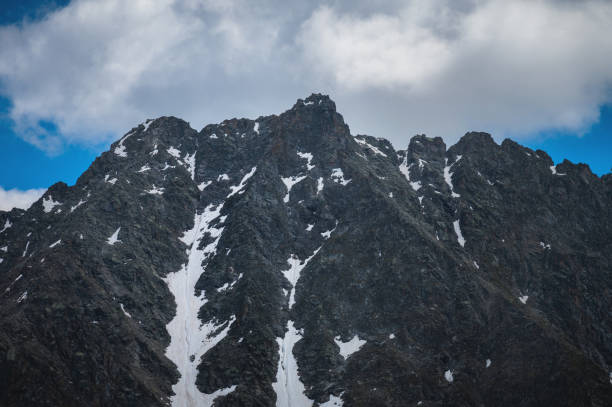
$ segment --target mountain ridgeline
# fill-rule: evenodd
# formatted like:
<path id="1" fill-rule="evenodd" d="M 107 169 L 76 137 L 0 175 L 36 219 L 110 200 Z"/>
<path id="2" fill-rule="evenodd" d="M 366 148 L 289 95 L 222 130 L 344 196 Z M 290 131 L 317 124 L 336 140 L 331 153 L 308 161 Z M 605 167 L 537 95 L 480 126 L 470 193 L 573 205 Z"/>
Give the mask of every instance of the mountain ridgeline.
<path id="1" fill-rule="evenodd" d="M 0 406 L 292 406 L 611 406 L 612 394 L 612 175 L 595 176 L 586 165 L 566 161 L 556 166 L 545 152 L 528 149 L 509 139 L 498 145 L 487 133 L 468 133 L 448 150 L 441 138 L 413 136 L 406 150 L 395 150 L 386 139 L 352 134 L 329 97 L 315 93 L 278 116 L 228 120 L 197 131 L 178 118 L 160 117 L 133 128 L 90 166 L 72 187 L 57 182 L 30 209 L 0 212 Z"/>

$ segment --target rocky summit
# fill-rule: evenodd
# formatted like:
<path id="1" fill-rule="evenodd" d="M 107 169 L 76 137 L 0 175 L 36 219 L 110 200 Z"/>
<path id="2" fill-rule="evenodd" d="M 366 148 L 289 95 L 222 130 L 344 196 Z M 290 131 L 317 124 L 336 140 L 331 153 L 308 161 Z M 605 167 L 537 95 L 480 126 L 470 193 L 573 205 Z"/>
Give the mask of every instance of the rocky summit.
<path id="1" fill-rule="evenodd" d="M 596 177 L 587 166 L 566 161 L 556 166 L 544 151 L 534 151 L 508 139 L 499 145 L 486 133 L 468 133 L 449 149 L 440 138 L 413 136 L 406 150 L 397 150 L 385 139 L 352 134 L 330 98 L 315 93 L 278 116 L 227 120 L 196 131 L 177 117 L 159 117 L 131 129 L 83 173 L 73 187 L 57 182 L 30 209 L 0 212 L 0 406 L 283 406 L 611 406 L 612 398 L 612 174 Z"/>

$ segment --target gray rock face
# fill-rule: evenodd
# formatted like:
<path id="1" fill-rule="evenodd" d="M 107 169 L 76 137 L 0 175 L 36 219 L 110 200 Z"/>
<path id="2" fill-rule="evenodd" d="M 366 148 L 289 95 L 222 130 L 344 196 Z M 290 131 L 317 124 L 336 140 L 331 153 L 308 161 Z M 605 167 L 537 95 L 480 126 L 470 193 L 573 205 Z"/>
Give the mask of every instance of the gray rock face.
<path id="1" fill-rule="evenodd" d="M 102 154 L 71 188 L 59 182 L 29 209 L 0 213 L 0 404 L 8 406 L 165 406 L 172 405 L 258 406 L 335 405 L 356 406 L 612 406 L 612 174 L 597 178 L 586 165 L 565 162 L 555 167 L 546 152 L 530 150 L 508 139 L 498 146 L 487 133 L 469 133 L 447 150 L 442 138 L 412 137 L 407 150 L 396 151 L 388 141 L 369 136 L 353 136 L 330 98 L 315 93 L 278 116 L 227 120 L 197 132 L 182 120 L 164 116 L 136 127 Z"/>

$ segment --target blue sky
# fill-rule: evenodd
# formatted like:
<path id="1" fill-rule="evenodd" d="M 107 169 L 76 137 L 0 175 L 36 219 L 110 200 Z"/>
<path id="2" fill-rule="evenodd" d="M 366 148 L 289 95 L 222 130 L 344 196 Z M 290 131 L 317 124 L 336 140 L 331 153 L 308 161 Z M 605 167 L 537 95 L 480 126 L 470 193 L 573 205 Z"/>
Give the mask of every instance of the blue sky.
<path id="1" fill-rule="evenodd" d="M 330 93 L 354 134 L 364 133 L 387 138 L 398 148 L 405 148 L 409 137 L 417 132 L 442 137 L 451 145 L 468 130 L 490 131 L 498 142 L 508 136 L 531 148 L 546 150 L 557 163 L 565 159 L 586 163 L 600 176 L 612 168 L 612 70 L 612 29 L 606 16 L 612 13 L 611 3 L 597 0 L 576 3 L 557 0 L 534 2 L 511 0 L 506 2 L 461 0 L 368 2 L 347 0 L 302 2 L 228 0 L 224 2 L 173 0 L 123 2 L 116 0 L 5 0 L 0 11 L 0 149 L 0 199 L 12 199 L 6 192 L 45 188 L 60 180 L 70 184 L 118 137 L 145 119 L 171 114 L 189 120 L 195 129 L 233 117 L 250 117 L 281 112 L 312 92 Z M 523 30 L 513 29 L 519 22 Z"/>

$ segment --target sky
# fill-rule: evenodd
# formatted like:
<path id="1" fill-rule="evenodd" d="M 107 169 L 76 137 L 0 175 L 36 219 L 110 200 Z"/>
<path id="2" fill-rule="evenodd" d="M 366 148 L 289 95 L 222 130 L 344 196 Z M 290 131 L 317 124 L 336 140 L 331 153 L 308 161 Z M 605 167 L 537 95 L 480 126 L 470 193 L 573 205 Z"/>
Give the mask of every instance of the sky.
<path id="1" fill-rule="evenodd" d="M 599 175 L 611 172 L 612 156 L 612 2 L 600 0 L 377 0 L 292 1 L 278 0 L 3 0 L 0 20 L 0 210 L 28 206 L 52 184 L 61 180 L 71 185 L 99 154 L 128 130 L 149 118 L 171 114 L 189 121 L 195 129 L 233 117 L 250 117 L 280 113 L 315 91 L 330 95 L 354 134 L 368 134 L 389 139 L 397 149 L 404 149 L 413 134 L 440 136 L 450 146 L 469 130 L 490 132 L 498 143 L 509 137 L 529 147 L 545 149 L 555 161 L 585 162 Z"/>

